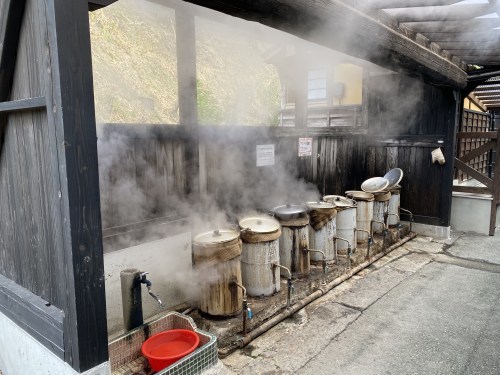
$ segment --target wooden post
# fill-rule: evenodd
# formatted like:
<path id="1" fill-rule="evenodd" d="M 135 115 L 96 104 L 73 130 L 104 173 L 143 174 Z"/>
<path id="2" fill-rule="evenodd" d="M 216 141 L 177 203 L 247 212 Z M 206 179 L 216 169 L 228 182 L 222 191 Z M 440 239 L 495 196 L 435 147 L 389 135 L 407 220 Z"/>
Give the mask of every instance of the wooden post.
<path id="1" fill-rule="evenodd" d="M 443 152 L 446 162 L 443 168 L 443 183 L 441 187 L 440 202 L 440 224 L 444 226 L 449 226 L 451 219 L 451 212 L 454 170 L 454 160 L 456 145 L 456 134 L 459 127 L 460 121 L 462 121 L 463 99 L 459 90 L 453 90 L 449 89 L 448 112 L 448 119 L 447 133 Z"/>
<path id="2" fill-rule="evenodd" d="M 490 212 L 490 216 L 489 235 L 492 236 L 495 234 L 496 223 L 497 209 L 498 205 L 500 202 L 500 144 L 500 128 L 497 124 L 498 129 L 497 132 L 496 157 L 495 163 L 493 183 L 492 194 L 492 199 Z M 493 122 L 496 117 L 494 113 Z"/>
<path id="3" fill-rule="evenodd" d="M 44 0 L 44 9 L 47 25 L 48 43 L 47 60 L 50 65 L 46 77 L 46 96 L 49 109 L 47 113 L 49 126 L 54 128 L 56 142 L 60 184 L 60 210 L 62 226 L 63 260 L 59 272 L 60 282 L 66 290 L 64 313 L 64 338 L 65 360 L 76 370 L 82 372 L 108 361 L 108 343 L 105 298 L 105 286 L 99 189 L 95 114 L 93 90 L 89 26 L 87 2 L 69 2 L 65 0 Z"/>
<path id="4" fill-rule="evenodd" d="M 196 200 L 199 196 L 200 187 L 199 141 L 197 99 L 196 64 L 196 50 L 195 19 L 194 15 L 189 6 L 180 6 L 175 9 L 176 33 L 177 61 L 178 88 L 179 120 L 180 125 L 187 128 L 189 134 L 185 146 L 186 193 Z"/>
<path id="5" fill-rule="evenodd" d="M 308 116 L 308 71 L 299 65 L 297 72 L 296 92 L 295 107 L 295 128 L 307 128 Z"/>

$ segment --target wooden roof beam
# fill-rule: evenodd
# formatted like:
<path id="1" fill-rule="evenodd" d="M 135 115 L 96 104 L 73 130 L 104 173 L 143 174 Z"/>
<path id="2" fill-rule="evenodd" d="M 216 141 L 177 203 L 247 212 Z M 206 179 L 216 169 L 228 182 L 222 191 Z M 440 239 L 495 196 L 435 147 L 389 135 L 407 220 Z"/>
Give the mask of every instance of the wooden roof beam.
<path id="1" fill-rule="evenodd" d="M 467 4 L 469 5 L 443 6 L 437 6 L 419 7 L 407 8 L 389 9 L 385 10 L 389 15 L 396 19 L 401 23 L 410 22 L 450 21 L 462 20 L 466 20 L 496 12 L 496 8 L 491 4 Z"/>
<path id="2" fill-rule="evenodd" d="M 88 2 L 88 7 L 89 11 L 94 11 L 100 9 L 109 5 L 117 1 L 118 0 L 91 0 L 89 1 Z"/>
<path id="3" fill-rule="evenodd" d="M 345 0 L 344 2 L 356 7 L 366 9 L 381 9 L 404 8 L 434 6 L 438 5 L 443 6 L 449 5 L 460 2 L 462 0 Z"/>
<path id="4" fill-rule="evenodd" d="M 418 72 L 432 82 L 455 87 L 464 87 L 466 83 L 466 74 L 460 67 L 436 53 L 408 38 L 396 31 L 354 8 L 338 0 L 331 0 L 326 2 L 321 0 L 266 0 L 188 0 L 188 2 L 251 21 L 255 21 L 297 36 L 301 38 L 371 62 L 393 70 Z"/>
<path id="5" fill-rule="evenodd" d="M 441 45 L 443 42 L 458 43 L 473 43 L 475 44 L 485 42 L 487 43 L 496 40 L 500 40 L 500 30 L 492 29 L 485 32 L 425 32 L 425 35 L 431 40 Z"/>
<path id="6" fill-rule="evenodd" d="M 477 41 L 473 42 L 453 41 L 446 41 L 436 42 L 441 48 L 446 49 L 450 51 L 455 50 L 500 50 L 500 38 L 496 39 L 492 39 L 479 42 Z"/>
<path id="7" fill-rule="evenodd" d="M 490 32 L 494 35 L 498 35 L 496 30 L 493 29 L 500 27 L 500 19 L 476 19 L 457 21 L 440 21 L 418 22 L 404 22 L 403 24 L 415 32 L 419 32 L 423 34 L 437 32 L 445 32 L 460 33 L 466 30 L 474 30 L 478 32 Z"/>

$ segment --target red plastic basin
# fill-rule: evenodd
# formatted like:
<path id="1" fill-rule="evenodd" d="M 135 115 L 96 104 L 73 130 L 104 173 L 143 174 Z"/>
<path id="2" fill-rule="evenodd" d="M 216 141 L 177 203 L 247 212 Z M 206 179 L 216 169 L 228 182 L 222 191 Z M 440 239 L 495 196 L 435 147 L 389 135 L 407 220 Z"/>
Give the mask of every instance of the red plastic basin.
<path id="1" fill-rule="evenodd" d="M 199 344 L 199 336 L 193 331 L 182 329 L 175 329 L 159 333 L 151 337 L 142 344 L 142 353 L 148 360 L 152 369 L 155 371 L 159 371 L 172 364 L 195 350 Z"/>

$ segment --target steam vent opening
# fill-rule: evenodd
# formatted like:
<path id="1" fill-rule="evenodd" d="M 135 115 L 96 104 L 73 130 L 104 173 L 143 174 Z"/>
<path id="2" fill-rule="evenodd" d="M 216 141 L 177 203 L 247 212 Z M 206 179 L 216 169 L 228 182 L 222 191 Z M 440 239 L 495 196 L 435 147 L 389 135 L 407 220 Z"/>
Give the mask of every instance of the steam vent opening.
<path id="1" fill-rule="evenodd" d="M 89 0 L 85 2 L 54 0 L 0 0 L 0 332 L 0 374 L 45 372 L 72 373 L 122 373 L 172 374 L 201 372 L 295 314 L 321 297 L 355 275 L 363 278 L 395 254 L 391 252 L 419 235 L 438 247 L 454 233 L 473 232 L 495 236 L 500 199 L 499 124 L 500 98 L 500 20 L 497 0 L 365 0 L 306 1 L 288 0 Z M 462 271 L 489 271 L 494 265 L 478 265 L 456 256 L 452 264 Z M 448 255 L 449 250 L 427 256 L 432 265 Z M 420 247 L 422 237 L 407 245 Z"/>

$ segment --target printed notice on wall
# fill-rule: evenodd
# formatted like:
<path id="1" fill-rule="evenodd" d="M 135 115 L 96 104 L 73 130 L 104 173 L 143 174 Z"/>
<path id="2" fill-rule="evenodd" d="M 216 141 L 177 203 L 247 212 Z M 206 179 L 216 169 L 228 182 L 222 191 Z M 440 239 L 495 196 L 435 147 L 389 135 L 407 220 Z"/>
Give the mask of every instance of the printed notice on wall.
<path id="1" fill-rule="evenodd" d="M 298 156 L 300 157 L 305 156 L 312 156 L 312 143 L 313 139 L 311 138 L 299 138 L 298 152 Z"/>
<path id="2" fill-rule="evenodd" d="M 273 144 L 270 144 L 266 145 L 257 145 L 256 148 L 256 163 L 257 167 L 264 166 L 271 166 L 275 164 L 275 145 Z"/>

